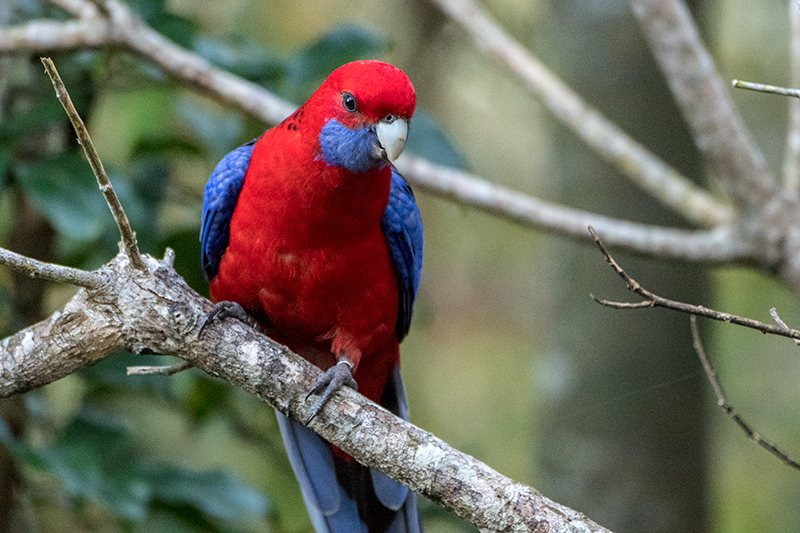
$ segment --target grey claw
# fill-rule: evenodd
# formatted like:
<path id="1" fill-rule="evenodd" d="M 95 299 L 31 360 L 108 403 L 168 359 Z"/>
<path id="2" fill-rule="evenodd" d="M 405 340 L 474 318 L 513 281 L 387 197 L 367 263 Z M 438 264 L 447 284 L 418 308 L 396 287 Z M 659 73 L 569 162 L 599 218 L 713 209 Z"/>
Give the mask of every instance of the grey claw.
<path id="1" fill-rule="evenodd" d="M 314 408 L 310 416 L 305 423 L 307 425 L 314 419 L 331 398 L 333 394 L 343 386 L 349 387 L 357 391 L 357 384 L 352 375 L 352 369 L 353 365 L 348 361 L 342 360 L 324 372 L 319 376 L 313 389 L 307 394 L 306 399 L 315 394 L 322 394 Z"/>
<path id="2" fill-rule="evenodd" d="M 255 328 L 255 321 L 238 303 L 230 301 L 222 301 L 216 303 L 211 311 L 206 316 L 201 325 L 198 332 L 198 338 L 200 338 L 208 325 L 214 321 L 226 318 L 235 318 Z"/>

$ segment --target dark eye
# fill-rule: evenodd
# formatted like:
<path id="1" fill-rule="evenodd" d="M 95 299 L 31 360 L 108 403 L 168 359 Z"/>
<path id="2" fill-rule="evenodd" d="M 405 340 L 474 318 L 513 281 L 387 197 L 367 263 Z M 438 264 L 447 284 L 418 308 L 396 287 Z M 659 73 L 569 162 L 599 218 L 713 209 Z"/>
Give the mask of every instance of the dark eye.
<path id="1" fill-rule="evenodd" d="M 352 94 L 348 93 L 343 93 L 342 98 L 343 104 L 346 110 L 353 112 L 357 111 L 357 103 L 355 98 Z"/>

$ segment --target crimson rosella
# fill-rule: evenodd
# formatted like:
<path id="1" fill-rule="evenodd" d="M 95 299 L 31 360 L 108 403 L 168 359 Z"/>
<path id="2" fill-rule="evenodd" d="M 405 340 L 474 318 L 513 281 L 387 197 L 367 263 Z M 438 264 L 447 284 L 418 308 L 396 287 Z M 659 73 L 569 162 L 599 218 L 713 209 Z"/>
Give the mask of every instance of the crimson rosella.
<path id="1" fill-rule="evenodd" d="M 201 236 L 203 269 L 218 316 L 253 317 L 259 329 L 324 370 L 313 392 L 320 395 L 315 415 L 336 389 L 347 384 L 407 420 L 407 402 L 399 369 L 399 343 L 407 333 L 421 276 L 423 236 L 420 214 L 408 184 L 391 163 L 403 150 L 416 99 L 412 83 L 400 69 L 378 61 L 357 61 L 336 69 L 302 107 L 279 125 L 227 155 L 216 167 L 205 189 Z M 300 423 L 277 413 L 281 434 L 315 528 L 320 532 L 421 531 L 415 493 L 384 475 L 362 466 Z"/>

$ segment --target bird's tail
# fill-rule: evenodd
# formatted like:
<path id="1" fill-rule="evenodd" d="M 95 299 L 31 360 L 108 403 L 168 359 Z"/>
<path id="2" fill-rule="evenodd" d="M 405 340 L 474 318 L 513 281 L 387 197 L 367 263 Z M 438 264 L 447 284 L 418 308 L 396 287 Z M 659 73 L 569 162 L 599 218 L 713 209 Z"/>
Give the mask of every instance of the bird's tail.
<path id="1" fill-rule="evenodd" d="M 417 496 L 404 485 L 375 470 L 363 466 L 348 457 L 342 458 L 340 453 L 334 454 L 332 446 L 310 429 L 276 412 L 281 433 L 290 462 L 300 485 L 309 514 L 317 533 L 348 533 L 353 532 L 376 533 L 421 533 L 422 529 L 417 504 Z M 408 407 L 398 366 L 389 378 L 381 403 L 396 414 L 408 421 Z"/>

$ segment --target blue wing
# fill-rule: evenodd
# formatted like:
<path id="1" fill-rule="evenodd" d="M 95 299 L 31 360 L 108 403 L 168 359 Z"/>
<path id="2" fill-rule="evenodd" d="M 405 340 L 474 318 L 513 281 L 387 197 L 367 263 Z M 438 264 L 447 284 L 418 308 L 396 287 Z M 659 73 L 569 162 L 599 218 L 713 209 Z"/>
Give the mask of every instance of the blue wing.
<path id="1" fill-rule="evenodd" d="M 251 141 L 228 154 L 216 167 L 212 173 L 205 188 L 203 204 L 202 223 L 200 238 L 201 244 L 201 263 L 204 276 L 207 281 L 212 280 L 217 274 L 221 258 L 229 243 L 230 221 L 243 185 L 245 176 L 256 141 Z"/>
<path id="2" fill-rule="evenodd" d="M 421 279 L 424 238 L 421 217 L 411 188 L 402 176 L 392 166 L 392 180 L 389 201 L 381 223 L 383 231 L 386 236 L 399 278 L 400 289 L 399 310 L 397 329 L 398 340 L 402 340 L 408 332 L 413 311 L 413 307 Z"/>

